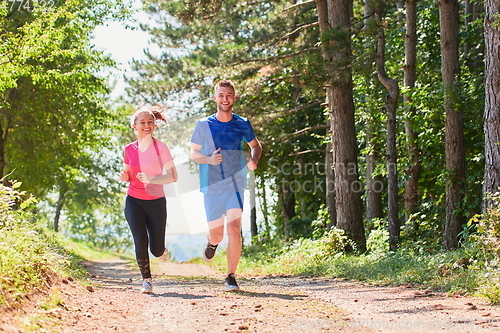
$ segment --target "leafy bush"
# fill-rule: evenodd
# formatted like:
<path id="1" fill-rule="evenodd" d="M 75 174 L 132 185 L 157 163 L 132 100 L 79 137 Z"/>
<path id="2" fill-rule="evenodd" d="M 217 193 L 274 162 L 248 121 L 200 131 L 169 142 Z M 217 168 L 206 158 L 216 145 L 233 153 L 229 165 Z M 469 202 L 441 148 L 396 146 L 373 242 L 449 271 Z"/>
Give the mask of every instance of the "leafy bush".
<path id="1" fill-rule="evenodd" d="M 16 190 L 21 186 L 21 182 L 13 182 L 11 187 L 3 185 L 3 178 L 0 181 L 0 230 L 15 227 L 16 223 L 20 221 L 26 220 L 29 218 L 29 214 L 23 210 L 36 201 L 33 197 L 29 197 L 25 200 L 26 192 Z M 15 209 L 17 205 L 20 209 Z"/>
<path id="2" fill-rule="evenodd" d="M 258 261 L 265 262 L 270 262 L 278 256 L 284 252 L 288 243 L 284 238 L 275 237 L 271 238 L 260 239 L 256 237 L 252 240 L 252 244 L 243 247 L 243 255 L 248 258 L 252 260 L 258 259 Z"/>
<path id="3" fill-rule="evenodd" d="M 342 230 L 333 228 L 322 237 L 317 239 L 302 238 L 295 240 L 282 248 L 280 254 L 274 257 L 266 269 L 269 272 L 275 273 L 276 272 L 287 274 L 323 274 L 328 268 L 328 259 L 341 254 L 346 245 L 347 239 Z"/>
<path id="4" fill-rule="evenodd" d="M 480 294 L 488 299 L 492 304 L 500 304 L 500 283 L 498 282 L 500 277 L 500 261 L 499 257 L 500 253 L 500 192 L 487 196 L 486 199 L 491 203 L 482 215 L 477 215 L 468 221 L 468 229 L 476 228 L 477 232 L 468 236 L 468 244 L 475 250 L 477 265 L 481 265 L 484 271 L 484 277 L 486 282 L 480 289 Z"/>
<path id="5" fill-rule="evenodd" d="M 307 239 L 303 238 L 289 243 L 281 243 L 279 250 L 274 250 L 271 255 L 254 252 L 251 257 L 246 256 L 241 259 L 245 263 L 240 267 L 242 272 L 255 273 L 280 274 L 294 274 L 322 276 L 332 278 L 338 278 L 382 284 L 399 285 L 410 285 L 428 288 L 434 290 L 459 294 L 467 294 L 480 295 L 487 297 L 492 303 L 500 301 L 500 285 L 488 284 L 487 280 L 492 277 L 497 281 L 499 276 L 495 269 L 490 266 L 491 260 L 486 258 L 482 249 L 474 243 L 468 243 L 456 251 L 444 251 L 422 252 L 419 248 L 411 249 L 401 249 L 396 252 L 383 251 L 387 246 L 387 235 L 384 228 L 376 229 L 369 235 L 370 251 L 362 254 L 344 253 L 343 251 L 348 241 L 341 230 L 333 229 L 324 236 L 318 239 Z M 266 261 L 259 260 L 265 256 Z"/>
<path id="6" fill-rule="evenodd" d="M 46 234 L 45 231 L 32 222 L 34 217 L 24 210 L 36 200 L 29 198 L 25 200 L 25 193 L 17 190 L 19 183 L 14 183 L 12 187 L 0 186 L 0 306 L 15 307 L 31 292 L 42 290 L 53 283 L 55 277 L 64 270 L 76 267 L 76 261 L 69 260 L 70 256 L 58 245 L 57 236 Z"/>
<path id="7" fill-rule="evenodd" d="M 382 220 L 378 219 L 374 219 L 373 223 L 374 223 L 375 228 L 370 231 L 367 238 L 367 251 L 370 253 L 387 253 L 389 250 L 389 233 L 386 227 L 387 223 Z"/>
<path id="8" fill-rule="evenodd" d="M 325 249 L 325 255 L 333 255 L 341 252 L 345 249 L 348 239 L 345 234 L 345 230 L 335 228 L 331 228 L 319 241 L 320 243 L 324 243 Z"/>
<path id="9" fill-rule="evenodd" d="M 288 237 L 293 239 L 302 238 L 307 238 L 311 236 L 313 232 L 313 228 L 312 225 L 313 219 L 307 216 L 303 217 L 299 216 L 292 217 L 287 223 L 288 231 Z"/>
<path id="10" fill-rule="evenodd" d="M 491 202 L 489 208 L 485 211 L 483 215 L 477 215 L 468 221 L 468 225 L 469 227 L 475 224 L 477 229 L 476 241 L 483 245 L 486 252 L 491 253 L 496 257 L 500 254 L 500 191 L 486 198 Z"/>

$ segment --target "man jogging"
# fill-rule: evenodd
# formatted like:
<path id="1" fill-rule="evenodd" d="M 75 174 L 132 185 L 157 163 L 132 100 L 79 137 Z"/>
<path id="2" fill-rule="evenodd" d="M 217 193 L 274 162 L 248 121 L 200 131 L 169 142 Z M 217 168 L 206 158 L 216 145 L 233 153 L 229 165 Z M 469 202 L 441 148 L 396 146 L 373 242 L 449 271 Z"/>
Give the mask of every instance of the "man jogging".
<path id="1" fill-rule="evenodd" d="M 227 249 L 227 259 L 228 275 L 225 280 L 224 287 L 226 291 L 237 291 L 239 287 L 235 279 L 235 273 L 240 259 L 242 246 L 241 229 L 241 221 L 246 183 L 246 169 L 255 170 L 262 152 L 262 146 L 256 137 L 249 121 L 245 118 L 233 113 L 233 105 L 237 97 L 233 82 L 229 80 L 221 80 L 215 86 L 215 94 L 213 98 L 217 106 L 217 112 L 213 115 L 199 120 L 192 135 L 191 140 L 190 158 L 200 164 L 200 191 L 204 193 L 204 204 L 209 228 L 208 241 L 203 253 L 204 258 L 208 263 L 214 258 L 218 244 L 222 241 L 224 234 L 224 228 L 227 227 L 228 242 Z M 250 157 L 244 158 L 242 149 L 242 140 L 250 146 Z"/>

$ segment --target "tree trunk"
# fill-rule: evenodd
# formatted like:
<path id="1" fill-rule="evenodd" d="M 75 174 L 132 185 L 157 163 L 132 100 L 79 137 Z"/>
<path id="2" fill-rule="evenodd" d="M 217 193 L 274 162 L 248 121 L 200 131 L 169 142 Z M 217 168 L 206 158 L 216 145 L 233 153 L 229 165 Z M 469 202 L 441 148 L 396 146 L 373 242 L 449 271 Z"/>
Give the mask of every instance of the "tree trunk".
<path id="1" fill-rule="evenodd" d="M 446 168 L 449 176 L 446 185 L 446 214 L 443 244 L 446 249 L 454 249 L 458 247 L 458 236 L 465 221 L 465 217 L 461 211 L 461 204 L 464 196 L 465 184 L 465 158 L 464 145 L 463 122 L 460 108 L 459 92 L 457 88 L 459 72 L 458 36 L 459 28 L 459 7 L 458 0 L 439 0 L 442 65 L 442 75 L 444 90 L 445 128 L 445 144 Z"/>
<path id="2" fill-rule="evenodd" d="M 368 116 L 366 122 L 366 142 L 368 150 L 366 157 L 366 217 L 368 221 L 377 218 L 383 218 L 383 208 L 382 193 L 385 192 L 383 188 L 382 177 L 381 175 L 374 176 L 373 174 L 379 161 L 379 148 L 377 142 L 375 124 L 372 117 Z M 366 0 L 364 10 L 365 22 L 364 26 L 365 36 L 371 42 L 375 33 L 370 33 L 370 27 L 375 27 L 373 14 L 374 10 L 374 0 Z M 373 60 L 370 56 L 363 65 L 370 68 L 369 72 L 371 73 L 375 71 L 373 67 Z M 370 84 L 367 78 L 366 85 Z"/>
<path id="3" fill-rule="evenodd" d="M 369 148 L 370 152 L 366 157 L 366 215 L 367 220 L 370 220 L 383 217 L 383 211 L 382 194 L 384 191 L 381 175 L 373 176 L 377 163 L 379 159 L 379 155 L 375 146 L 373 134 L 371 129 L 369 129 L 371 120 L 367 122 L 367 144 L 372 148 Z"/>
<path id="4" fill-rule="evenodd" d="M 251 235 L 252 239 L 256 238 L 257 235 L 258 237 L 258 230 L 256 212 L 256 189 L 255 178 L 254 174 L 251 174 L 249 178 L 249 192 L 250 214 L 250 227 Z"/>
<path id="5" fill-rule="evenodd" d="M 283 212 L 283 233 L 285 237 L 289 237 L 290 233 L 290 230 L 288 221 L 293 218 L 296 214 L 295 210 L 295 206 L 296 202 L 294 193 L 288 184 L 285 186 L 279 186 L 280 190 L 279 194 Z"/>
<path id="6" fill-rule="evenodd" d="M 337 227 L 345 231 L 347 236 L 355 243 L 358 251 L 366 251 L 366 240 L 364 232 L 361 195 L 362 189 L 358 174 L 357 161 L 357 150 L 354 114 L 352 74 L 350 65 L 351 57 L 351 37 L 349 29 L 352 5 L 352 1 L 344 0 L 319 0 L 316 2 L 320 29 L 322 36 L 322 50 L 326 68 L 330 76 L 327 85 L 327 91 L 332 137 L 333 162 L 335 179 L 335 197 L 337 216 Z"/>
<path id="7" fill-rule="evenodd" d="M 59 231 L 59 227 L 60 217 L 65 200 L 67 192 L 65 188 L 65 186 L 61 186 L 59 190 L 59 195 L 58 200 L 56 206 L 55 214 L 53 223 L 54 231 L 57 232 Z"/>
<path id="8" fill-rule="evenodd" d="M 395 251 L 398 247 L 400 232 L 400 224 L 398 218 L 398 195 L 397 172 L 396 130 L 396 112 L 399 93 L 399 89 L 397 81 L 388 77 L 385 68 L 385 37 L 382 19 L 382 12 L 376 13 L 378 28 L 378 41 L 376 67 L 377 67 L 377 74 L 380 81 L 388 90 L 388 95 L 386 100 L 387 122 L 387 168 L 388 190 L 388 223 L 390 246 L 390 251 Z"/>
<path id="9" fill-rule="evenodd" d="M 4 114 L 0 119 L 0 179 L 3 179 L 5 175 L 5 168 L 7 164 L 5 153 L 5 148 L 7 143 L 9 132 L 11 125 L 12 121 L 12 117 L 8 114 Z M 14 93 L 12 91 L 16 90 L 11 90 L 8 95 L 10 99 Z M 4 179 L 4 183 L 8 181 L 7 179 Z"/>
<path id="10" fill-rule="evenodd" d="M 500 94 L 500 30 L 498 27 L 500 23 L 500 3 L 495 0 L 486 0 L 486 15 L 484 23 L 486 56 L 485 85 L 485 93 L 486 97 L 484 115 L 485 151 L 485 167 L 483 191 L 483 211 L 488 207 L 490 203 L 486 195 L 498 192 L 500 187 Z"/>
<path id="11" fill-rule="evenodd" d="M 327 231 L 336 226 L 336 217 L 335 198 L 334 175 L 333 164 L 332 166 L 333 159 L 332 148 L 331 143 L 327 143 L 326 147 L 325 162 L 326 186 L 325 190 L 326 192 L 326 204 L 328 212 L 330 218 L 330 222 L 327 226 Z"/>
<path id="12" fill-rule="evenodd" d="M 418 133 L 414 130 L 417 128 L 412 121 L 416 115 L 416 109 L 412 104 L 411 92 L 415 86 L 416 76 L 416 44 L 417 40 L 416 27 L 417 16 L 416 11 L 416 0 L 406 0 L 406 26 L 405 49 L 404 83 L 407 93 L 404 94 L 403 99 L 406 111 L 405 116 L 405 128 L 407 147 L 410 165 L 406 171 L 408 178 L 405 184 L 404 202 L 405 206 L 405 220 L 408 221 L 415 212 L 418 205 L 418 184 L 421 172 L 420 151 L 418 144 Z M 413 224 L 412 228 L 415 232 L 418 228 L 418 224 Z"/>
<path id="13" fill-rule="evenodd" d="M 404 15 L 405 1 L 403 0 L 397 0 L 396 3 L 396 7 L 398 11 L 397 11 L 398 13 L 397 18 L 398 22 L 403 22 L 405 18 Z"/>
<path id="14" fill-rule="evenodd" d="M 472 73 L 474 73 L 477 75 L 482 75 L 484 68 L 484 54 L 485 52 L 483 43 L 479 43 L 479 45 L 471 45 L 470 39 L 464 39 L 464 54 L 466 58 L 466 63 Z M 465 0 L 464 8 L 465 10 L 465 15 L 464 22 L 466 27 L 470 26 L 468 29 L 472 30 L 475 33 L 480 34 L 480 29 L 478 25 L 475 25 L 475 22 L 480 19 L 484 13 L 484 4 L 476 1 Z"/>
<path id="15" fill-rule="evenodd" d="M 261 197 L 260 196 L 262 210 L 264 227 L 266 237 L 269 237 L 271 232 L 269 222 L 268 205 L 267 201 L 266 186 L 265 178 L 264 177 L 260 177 L 260 188 L 262 192 Z"/>
<path id="16" fill-rule="evenodd" d="M 6 165 L 5 156 L 5 147 L 6 141 L 3 134 L 3 130 L 0 126 L 0 179 L 3 179 Z M 5 178 L 4 181 L 5 183 Z"/>

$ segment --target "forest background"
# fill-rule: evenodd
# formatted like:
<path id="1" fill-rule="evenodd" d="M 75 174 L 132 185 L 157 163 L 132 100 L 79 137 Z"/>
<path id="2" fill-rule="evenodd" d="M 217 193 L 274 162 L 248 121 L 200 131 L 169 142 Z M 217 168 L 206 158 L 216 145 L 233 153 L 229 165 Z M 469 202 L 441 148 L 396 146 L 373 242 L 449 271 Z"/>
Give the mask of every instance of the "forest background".
<path id="1" fill-rule="evenodd" d="M 158 135 L 179 155 L 186 151 L 195 120 L 214 111 L 211 96 L 214 82 L 225 77 L 237 83 L 237 113 L 250 118 L 265 151 L 248 190 L 251 245 L 264 250 L 306 240 L 333 239 L 338 253 L 349 252 L 360 254 L 376 250 L 388 254 L 398 252 L 421 254 L 448 251 L 480 242 L 496 255 L 498 228 L 496 193 L 500 183 L 499 128 L 500 53 L 499 6 L 495 1 L 421 0 L 417 1 L 339 0 L 251 2 L 237 1 L 145 1 L 143 9 L 155 24 L 141 24 L 141 29 L 150 33 L 153 51 L 145 49 L 145 58 L 131 62 L 132 74 L 125 76 L 127 94 L 116 100 L 109 99 L 112 85 L 105 73 L 118 64 L 92 44 L 93 30 L 106 22 L 130 19 L 132 3 L 122 1 L 78 0 L 3 1 L 0 10 L 1 29 L 0 57 L 0 175 L 6 184 L 22 184 L 20 189 L 37 200 L 27 208 L 33 215 L 32 223 L 45 225 L 65 235 L 107 250 L 124 251 L 131 248 L 131 238 L 122 213 L 124 186 L 117 177 L 122 166 L 122 147 L 134 139 L 128 116 L 140 105 L 163 105 L 172 124 Z M 179 168 L 189 174 L 194 165 L 180 157 Z M 175 193 L 195 191 L 196 187 L 191 180 Z M 483 264 L 496 269 L 496 260 L 486 260 Z"/>

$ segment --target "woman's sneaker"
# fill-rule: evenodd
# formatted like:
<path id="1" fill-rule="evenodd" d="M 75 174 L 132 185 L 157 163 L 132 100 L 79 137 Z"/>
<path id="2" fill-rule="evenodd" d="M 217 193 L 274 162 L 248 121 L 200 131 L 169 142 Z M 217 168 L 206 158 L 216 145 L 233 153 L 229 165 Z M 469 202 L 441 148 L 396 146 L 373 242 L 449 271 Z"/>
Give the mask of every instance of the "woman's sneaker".
<path id="1" fill-rule="evenodd" d="M 153 289 L 152 280 L 151 278 L 147 278 L 143 280 L 143 285 L 141 289 L 141 293 L 149 294 L 153 293 Z"/>
<path id="2" fill-rule="evenodd" d="M 161 262 L 166 263 L 164 262 L 168 262 L 169 258 L 169 253 L 167 249 L 168 248 L 165 248 L 164 253 L 160 256 L 158 258 Z"/>
<path id="3" fill-rule="evenodd" d="M 235 279 L 233 272 L 226 277 L 224 285 L 224 290 L 227 291 L 236 291 L 240 290 L 240 288 L 237 283 Z"/>
<path id="4" fill-rule="evenodd" d="M 213 259 L 215 255 L 216 251 L 218 245 L 213 245 L 208 242 L 202 254 L 205 261 L 207 262 L 211 262 Z"/>

